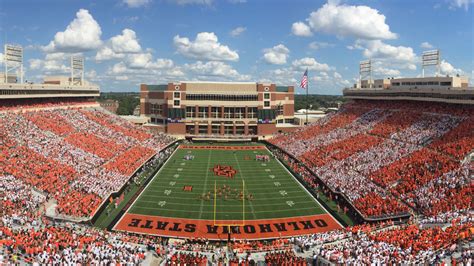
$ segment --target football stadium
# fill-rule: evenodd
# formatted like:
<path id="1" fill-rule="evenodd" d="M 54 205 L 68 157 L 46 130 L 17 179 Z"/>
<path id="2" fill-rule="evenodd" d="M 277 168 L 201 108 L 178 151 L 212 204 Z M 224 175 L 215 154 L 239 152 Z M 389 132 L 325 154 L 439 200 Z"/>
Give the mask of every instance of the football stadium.
<path id="1" fill-rule="evenodd" d="M 134 116 L 116 114 L 124 103 L 109 99 L 103 104 L 104 88 L 96 84 L 109 79 L 116 66 L 92 77 L 86 68 L 90 61 L 131 60 L 138 53 L 115 48 L 126 38 L 135 38 L 130 29 L 102 44 L 95 58 L 75 52 L 70 46 L 60 51 L 62 43 L 76 31 L 86 35 L 96 24 L 88 23 L 86 29 L 79 29 L 82 21 L 92 18 L 87 10 L 81 9 L 72 23 L 48 45 L 40 49 L 51 57 L 42 62 L 27 57 L 34 47 L 5 43 L 2 58 L 4 72 L 0 74 L 0 265 L 371 265 L 471 265 L 474 255 L 474 90 L 467 75 L 441 75 L 447 66 L 438 49 L 424 51 L 417 59 L 422 71 L 421 76 L 373 78 L 380 65 L 399 64 L 399 58 L 360 60 L 355 84 L 335 82 L 337 75 L 328 78 L 339 87 L 341 101 L 336 107 L 314 110 L 308 101 L 310 82 L 325 82 L 320 78 L 310 78 L 317 70 L 305 66 L 296 81 L 288 80 L 285 86 L 278 77 L 269 75 L 264 81 L 218 80 L 208 81 L 198 75 L 190 81 L 181 81 L 175 76 L 168 77 L 160 64 L 174 65 L 163 59 L 149 61 L 143 69 L 166 78 L 134 83 L 133 108 Z M 114 80 L 113 84 L 119 84 L 134 75 L 143 79 L 136 60 L 128 72 L 119 72 L 128 77 Z M 48 70 L 39 82 L 26 81 L 29 73 L 39 69 Z M 175 45 L 190 45 L 185 49 L 200 49 L 177 35 Z M 56 69 L 51 65 L 54 60 L 68 60 L 70 65 Z M 306 101 L 304 113 L 296 111 L 297 101 Z M 322 7 L 350 8 L 330 1 Z M 218 46 L 229 56 L 234 51 Z M 217 69 L 223 62 L 211 61 Z M 236 39 L 245 29 L 231 35 Z M 66 71 L 61 75 L 52 75 L 55 71 Z M 115 8 L 125 8 L 126 2 Z"/>

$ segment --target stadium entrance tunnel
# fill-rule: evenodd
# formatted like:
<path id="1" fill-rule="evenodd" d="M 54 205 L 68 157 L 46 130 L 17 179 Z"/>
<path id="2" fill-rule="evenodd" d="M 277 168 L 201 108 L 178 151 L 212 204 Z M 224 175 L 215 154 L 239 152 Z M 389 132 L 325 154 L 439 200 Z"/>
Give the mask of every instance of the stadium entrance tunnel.
<path id="1" fill-rule="evenodd" d="M 114 228 L 114 230 L 151 235 L 179 238 L 204 238 L 212 240 L 227 240 L 230 233 L 232 239 L 240 239 L 253 240 L 286 237 L 308 234 L 320 233 L 342 228 L 331 215 L 325 214 L 285 218 L 256 220 L 238 221 L 230 221 L 228 220 L 220 221 L 172 218 L 142 215 L 126 213 Z"/>

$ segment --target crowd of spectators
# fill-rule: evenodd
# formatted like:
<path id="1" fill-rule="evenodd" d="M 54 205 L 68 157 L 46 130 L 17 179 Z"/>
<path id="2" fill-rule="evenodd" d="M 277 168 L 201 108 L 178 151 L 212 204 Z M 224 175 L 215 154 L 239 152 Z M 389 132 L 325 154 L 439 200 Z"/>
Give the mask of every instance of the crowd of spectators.
<path id="1" fill-rule="evenodd" d="M 169 254 L 168 258 L 165 264 L 166 265 L 172 266 L 197 265 L 202 266 L 200 265 L 206 266 L 208 261 L 207 257 L 203 255 L 181 252 L 177 252 L 179 253 Z"/>
<path id="2" fill-rule="evenodd" d="M 7 261 L 14 263 L 24 262 L 29 264 L 34 262 L 42 264 L 52 265 L 65 264 L 88 264 L 97 265 L 102 264 L 106 265 L 111 264 L 128 264 L 138 265 L 145 257 L 145 247 L 140 243 L 145 243 L 145 239 L 139 241 L 140 245 L 135 244 L 130 242 L 127 236 L 117 233 L 111 233 L 101 230 L 78 225 L 67 224 L 63 225 L 56 224 L 51 225 L 43 224 L 36 226 L 10 227 L 0 226 L 0 249 L 3 249 Z"/>
<path id="3" fill-rule="evenodd" d="M 460 162 L 474 150 L 474 109 L 468 106 L 431 103 L 419 103 L 396 101 L 387 102 L 379 101 L 355 101 L 344 105 L 339 112 L 330 115 L 316 122 L 291 133 L 281 133 L 269 141 L 307 165 L 334 193 L 343 193 L 364 217 L 379 218 L 402 215 L 410 212 L 410 207 L 428 216 L 452 210 L 469 209 L 473 203 L 465 198 L 473 189 L 465 162 Z M 317 182 L 313 181 L 311 175 L 302 174 L 309 186 L 314 186 Z"/>
<path id="4" fill-rule="evenodd" d="M 141 165 L 171 142 L 171 138 L 162 134 L 152 134 L 116 116 L 99 109 L 82 109 L 70 107 L 66 108 L 18 112 L 7 112 L 0 114 L 1 141 L 0 156 L 5 163 L 0 165 L 0 172 L 17 178 L 54 198 L 57 204 L 56 212 L 60 215 L 65 215 L 69 217 L 90 217 L 104 200 L 113 192 L 118 190 L 129 180 L 131 176 Z"/>
<path id="5" fill-rule="evenodd" d="M 105 160 L 109 160 L 118 154 L 122 153 L 126 146 L 118 144 L 110 139 L 101 138 L 94 134 L 91 134 L 87 132 L 77 133 L 69 134 L 65 139 L 65 141 L 72 145 L 77 147 L 85 151 L 93 154 Z"/>
<path id="6" fill-rule="evenodd" d="M 50 265 L 67 264 L 122 264 L 126 263 L 138 265 L 144 259 L 145 251 L 144 245 L 151 242 L 147 237 L 130 236 L 118 233 L 112 233 L 80 225 L 65 223 L 53 223 L 43 217 L 46 196 L 34 190 L 32 186 L 13 176 L 0 176 L 0 265 L 28 263 L 27 264 L 37 263 Z M 160 243 L 155 238 L 152 243 Z"/>
<path id="7" fill-rule="evenodd" d="M 153 150 L 143 147 L 133 147 L 108 162 L 104 166 L 104 168 L 110 171 L 114 171 L 128 176 L 130 175 L 151 156 L 155 153 Z"/>
<path id="8" fill-rule="evenodd" d="M 472 196 L 474 193 L 474 184 L 472 180 L 474 171 L 474 161 L 468 161 L 463 163 L 462 163 L 460 167 L 452 171 L 445 173 L 437 178 L 433 179 L 423 186 L 415 191 L 399 195 L 403 200 L 409 204 L 415 206 L 421 210 L 424 215 L 431 216 L 436 216 L 443 217 L 443 213 L 460 210 L 467 210 L 472 209 L 473 205 Z"/>
<path id="9" fill-rule="evenodd" d="M 46 198 L 44 195 L 33 191 L 29 185 L 11 175 L 4 176 L 0 175 L 0 216 L 2 219 L 2 223 L 10 225 L 14 224 L 23 225 L 36 219 L 39 215 L 41 204 L 45 202 Z"/>
<path id="10" fill-rule="evenodd" d="M 161 134 L 153 135 L 131 124 L 101 110 L 89 109 L 77 109 L 75 104 L 66 107 L 64 102 L 40 102 L 22 106 L 22 112 L 16 112 L 15 105 L 4 106 L 0 115 L 0 222 L 0 264 L 9 263 L 72 264 L 90 264 L 95 265 L 122 264 L 137 265 L 144 260 L 147 248 L 160 246 L 161 242 L 158 238 L 140 237 L 117 233 L 113 233 L 81 225 L 69 223 L 55 223 L 45 218 L 47 200 L 54 199 L 56 203 L 56 212 L 74 217 L 90 216 L 107 196 L 122 187 L 139 166 L 170 143 L 172 139 Z M 107 127 L 87 118 L 82 112 L 103 117 L 110 117 L 111 124 L 120 121 L 120 126 L 114 127 Z M 130 160 L 129 164 L 112 159 L 123 154 Z M 49 107 L 46 110 L 25 110 L 30 107 L 39 108 Z M 162 160 L 161 155 L 151 161 Z M 134 132 L 127 135 L 123 132 Z M 113 130 L 120 127 L 120 131 Z"/>
<path id="11" fill-rule="evenodd" d="M 103 126 L 111 129 L 117 132 L 119 132 L 127 136 L 138 140 L 139 141 L 144 141 L 152 138 L 152 135 L 149 133 L 132 125 L 131 123 L 127 122 L 123 119 L 121 119 L 117 116 L 113 116 L 108 114 L 104 112 L 93 112 L 86 110 L 80 110 L 87 118 Z"/>
<path id="12" fill-rule="evenodd" d="M 465 156 L 467 154 L 473 151 L 474 147 L 474 142 L 472 141 L 474 137 L 474 117 L 470 116 L 464 119 L 457 127 L 450 131 L 439 139 L 434 141 L 429 147 L 435 149 L 448 155 L 453 157 L 458 160 L 462 160 Z"/>
<path id="13" fill-rule="evenodd" d="M 4 112 L 11 111 L 20 112 L 24 110 L 32 109 L 47 108 L 68 108 L 72 106 L 78 106 L 97 105 L 97 102 L 90 99 L 84 98 L 85 99 L 77 98 L 35 98 L 37 99 L 31 98 L 33 99 L 12 99 L 8 100 L 2 99 L 2 102 L 0 106 L 0 112 Z"/>
<path id="14" fill-rule="evenodd" d="M 431 226 L 422 228 L 423 224 L 414 224 L 394 226 L 380 230 L 376 230 L 360 231 L 341 241 L 324 244 L 317 250 L 317 254 L 327 260 L 335 263 L 356 265 L 361 264 L 374 264 L 378 265 L 399 264 L 408 265 L 440 262 L 443 258 L 447 256 L 446 251 L 451 253 L 456 250 L 456 245 L 471 241 L 474 234 L 474 220 L 471 214 L 464 215 L 462 223 L 460 218 L 447 227 Z"/>
<path id="15" fill-rule="evenodd" d="M 209 263 L 236 265 L 249 265 L 252 252 L 263 253 L 266 265 L 306 265 L 308 255 L 293 252 L 314 249 L 316 256 L 340 264 L 404 264 L 435 263 L 441 256 L 448 256 L 458 244 L 472 239 L 474 232 L 474 218 L 471 212 L 474 188 L 472 180 L 473 162 L 462 160 L 473 148 L 472 109 L 462 110 L 446 105 L 434 106 L 425 102 L 415 107 L 405 103 L 381 103 L 363 102 L 359 104 L 348 104 L 345 109 L 291 135 L 279 135 L 273 142 L 298 158 L 312 169 L 331 190 L 343 193 L 366 217 L 378 217 L 407 212 L 409 207 L 414 208 L 426 216 L 407 225 L 395 225 L 391 222 L 360 225 L 330 232 L 269 241 L 237 241 L 230 249 L 202 239 L 177 243 L 167 242 L 159 237 L 139 236 L 107 231 L 73 223 L 55 223 L 43 217 L 46 200 L 56 199 L 58 213 L 74 216 L 90 216 L 110 193 L 122 187 L 141 164 L 173 141 L 161 134 L 154 135 L 101 110 L 73 108 L 22 113 L 4 112 L 0 114 L 0 228 L 0 263 L 79 264 L 105 265 L 112 264 L 139 265 L 151 252 L 164 257 L 166 265 L 205 265 Z M 277 155 L 287 158 L 291 167 L 311 188 L 318 188 L 319 184 L 314 175 L 298 162 L 281 153 Z M 463 249 L 461 260 L 468 263 L 472 261 L 473 252 Z M 403 122 L 401 116 L 407 116 L 407 112 L 414 117 Z M 300 151 L 292 153 L 293 145 Z M 158 155 L 152 162 L 163 159 Z"/>
<path id="16" fill-rule="evenodd" d="M 286 265 L 303 266 L 307 265 L 307 263 L 305 259 L 301 257 L 295 255 L 295 253 L 290 251 L 286 251 L 288 252 L 270 252 L 265 255 L 265 264 L 271 266 Z"/>

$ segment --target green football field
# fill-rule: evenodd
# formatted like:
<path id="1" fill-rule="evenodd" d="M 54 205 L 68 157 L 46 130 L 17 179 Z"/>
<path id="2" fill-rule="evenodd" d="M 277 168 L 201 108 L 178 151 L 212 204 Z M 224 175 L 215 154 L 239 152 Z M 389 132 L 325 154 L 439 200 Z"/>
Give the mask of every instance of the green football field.
<path id="1" fill-rule="evenodd" d="M 181 145 L 167 162 L 154 177 L 127 212 L 133 214 L 179 218 L 207 220 L 229 220 L 236 221 L 281 218 L 322 214 L 327 213 L 314 199 L 272 155 L 267 149 L 249 150 L 186 149 Z M 219 176 L 212 169 L 218 165 L 226 170 L 221 173 L 236 172 L 233 177 Z M 256 155 L 270 155 L 270 161 L 266 162 L 255 160 Z M 184 160 L 185 155 L 195 156 L 193 160 Z M 262 146 L 255 144 L 247 146 Z"/>

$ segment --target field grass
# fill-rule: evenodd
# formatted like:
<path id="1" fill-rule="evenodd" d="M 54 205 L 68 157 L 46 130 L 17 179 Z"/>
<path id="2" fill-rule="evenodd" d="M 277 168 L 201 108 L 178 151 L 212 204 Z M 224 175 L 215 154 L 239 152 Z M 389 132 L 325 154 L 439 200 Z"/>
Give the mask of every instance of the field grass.
<path id="1" fill-rule="evenodd" d="M 273 158 L 267 149 L 253 150 L 186 149 L 180 146 L 173 155 L 157 174 L 130 208 L 127 213 L 164 217 L 209 220 L 228 220 L 237 221 L 282 218 L 323 214 L 327 212 L 318 204 L 277 160 Z M 238 173 L 232 178 L 215 175 L 212 169 L 215 165 L 229 166 Z M 226 199 L 222 196 L 214 196 L 214 190 L 224 185 L 229 186 L 231 191 Z M 267 155 L 271 158 L 269 162 L 255 161 L 256 154 Z M 252 194 L 253 199 L 242 199 L 238 196 L 241 191 L 246 195 Z M 193 160 L 183 160 L 186 154 L 195 155 Z M 210 192 L 210 197 L 202 200 L 201 195 Z M 185 191 L 184 187 L 192 187 L 192 191 Z"/>

